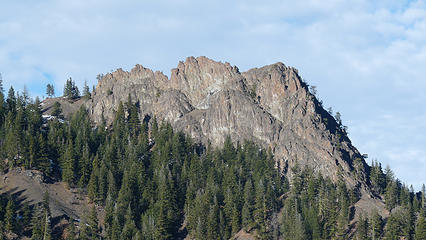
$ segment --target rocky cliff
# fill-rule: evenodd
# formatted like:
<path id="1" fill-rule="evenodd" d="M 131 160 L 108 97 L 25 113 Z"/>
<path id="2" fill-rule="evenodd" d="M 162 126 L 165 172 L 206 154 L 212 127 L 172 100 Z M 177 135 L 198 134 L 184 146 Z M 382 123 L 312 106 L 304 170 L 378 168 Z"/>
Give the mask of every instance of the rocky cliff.
<path id="1" fill-rule="evenodd" d="M 95 122 L 101 121 L 103 115 L 107 121 L 111 122 L 115 111 L 121 101 L 126 102 L 130 93 L 132 100 L 138 102 L 141 110 L 141 118 L 156 116 L 159 119 L 169 121 L 175 128 L 183 131 L 202 142 L 210 141 L 215 146 L 221 145 L 228 134 L 236 141 L 251 140 L 271 149 L 275 155 L 277 164 L 283 171 L 297 164 L 310 167 L 335 181 L 342 175 L 350 187 L 359 186 L 365 190 L 365 172 L 366 165 L 357 149 L 353 146 L 342 129 L 328 112 L 324 110 L 314 95 L 309 92 L 308 86 L 300 77 L 297 70 L 279 63 L 257 68 L 241 73 L 238 68 L 227 63 L 216 62 L 205 57 L 188 57 L 185 62 L 179 62 L 177 68 L 172 69 L 170 79 L 165 75 L 137 65 L 129 72 L 121 70 L 106 74 L 99 82 L 91 99 L 86 104 Z"/>

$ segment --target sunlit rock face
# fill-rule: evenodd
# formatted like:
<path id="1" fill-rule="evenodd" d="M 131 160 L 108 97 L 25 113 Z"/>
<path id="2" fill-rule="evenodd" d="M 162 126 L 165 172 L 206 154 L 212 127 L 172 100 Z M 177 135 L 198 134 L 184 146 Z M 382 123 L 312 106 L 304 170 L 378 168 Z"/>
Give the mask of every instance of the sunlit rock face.
<path id="1" fill-rule="evenodd" d="M 284 171 L 296 165 L 310 167 L 335 181 L 342 177 L 350 187 L 361 186 L 365 191 L 365 163 L 355 166 L 356 159 L 361 157 L 359 153 L 351 144 L 345 133 L 309 91 L 307 85 L 300 77 L 297 70 L 280 63 L 252 69 L 242 73 L 236 67 L 226 63 L 217 62 L 205 57 L 188 57 L 185 62 L 179 62 L 177 68 L 172 69 L 170 79 L 165 75 L 137 65 L 129 72 L 120 69 L 101 78 L 91 99 L 86 104 L 95 122 L 100 122 L 103 116 L 110 124 L 120 102 L 127 102 L 129 97 L 140 106 L 141 118 L 156 116 L 160 120 L 169 121 L 175 129 L 181 130 L 198 140 L 205 143 L 209 142 L 214 146 L 220 146 L 228 135 L 235 141 L 251 140 L 272 151 L 276 159 L 277 166 Z"/>

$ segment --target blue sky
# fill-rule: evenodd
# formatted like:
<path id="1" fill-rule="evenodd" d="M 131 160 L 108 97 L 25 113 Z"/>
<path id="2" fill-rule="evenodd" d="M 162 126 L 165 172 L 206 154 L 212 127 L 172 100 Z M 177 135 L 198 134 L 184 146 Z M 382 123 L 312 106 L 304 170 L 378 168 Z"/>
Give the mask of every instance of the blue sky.
<path id="1" fill-rule="evenodd" d="M 86 79 L 93 86 L 97 73 L 105 73 L 120 67 L 128 70 L 137 63 L 169 75 L 171 69 L 188 56 L 205 56 L 236 65 L 243 71 L 279 61 L 299 69 L 301 76 L 318 89 L 318 94 L 325 106 L 341 112 L 344 124 L 348 125 L 350 137 L 359 150 L 380 161 L 385 167 L 388 163 L 399 178 L 418 189 L 426 180 L 426 48 L 426 1 L 381 0 L 375 1 L 361 0 L 253 1 L 199 1 L 183 0 L 155 1 L 105 0 L 43 1 L 2 1 L 2 10 L 0 16 L 0 69 L 7 89 L 12 84 L 20 91 L 25 84 L 32 95 L 43 95 L 46 83 L 54 83 L 57 93 L 61 93 L 65 80 L 70 76 L 81 86 Z"/>

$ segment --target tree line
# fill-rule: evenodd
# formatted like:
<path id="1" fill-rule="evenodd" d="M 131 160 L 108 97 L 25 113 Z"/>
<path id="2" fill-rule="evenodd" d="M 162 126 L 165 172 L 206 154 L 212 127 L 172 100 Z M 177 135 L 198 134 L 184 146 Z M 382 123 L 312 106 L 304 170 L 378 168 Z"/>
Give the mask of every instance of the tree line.
<path id="1" fill-rule="evenodd" d="M 355 235 L 351 231 L 354 218 L 354 203 L 360 199 L 358 189 L 348 189 L 342 177 L 337 184 L 306 167 L 297 165 L 290 170 L 292 179 L 277 169 L 271 152 L 247 141 L 234 144 L 228 136 L 220 148 L 198 144 L 182 132 L 175 131 L 169 123 L 157 121 L 156 117 L 140 119 L 140 104 L 133 101 L 130 95 L 125 103 L 120 103 L 111 126 L 106 126 L 105 121 L 97 125 L 93 124 L 86 109 L 82 106 L 68 121 L 59 121 L 58 117 L 48 121 L 43 119 L 39 99 L 31 100 L 27 94 L 18 94 L 11 86 L 6 98 L 0 90 L 0 145 L 1 171 L 7 171 L 16 167 L 39 170 L 52 181 L 65 181 L 70 188 L 77 188 L 88 196 L 93 205 L 104 207 L 105 213 L 102 227 L 94 208 L 77 224 L 71 220 L 65 232 L 66 239 L 172 239 L 188 235 L 195 239 L 229 239 L 242 229 L 255 235 L 260 239 L 345 239 L 353 235 L 357 239 L 425 239 L 425 190 L 416 193 L 397 180 L 390 169 L 382 170 L 379 163 L 373 162 L 368 175 L 371 188 L 376 195 L 383 198 L 391 216 L 384 220 L 377 211 L 370 216 L 361 215 L 357 223 Z M 40 206 L 24 206 L 11 196 L 2 195 L 0 199 L 0 240 L 8 231 L 36 239 L 51 239 L 54 235 L 48 205 L 48 194 Z"/>

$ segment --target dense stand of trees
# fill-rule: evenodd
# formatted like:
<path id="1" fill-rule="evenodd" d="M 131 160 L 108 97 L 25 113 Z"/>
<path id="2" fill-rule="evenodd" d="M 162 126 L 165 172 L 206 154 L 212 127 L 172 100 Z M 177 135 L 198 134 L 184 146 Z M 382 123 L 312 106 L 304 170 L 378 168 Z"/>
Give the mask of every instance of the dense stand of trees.
<path id="1" fill-rule="evenodd" d="M 158 123 L 156 118 L 139 120 L 140 106 L 129 97 L 126 103 L 119 105 L 112 125 L 107 129 L 104 122 L 96 127 L 91 122 L 84 106 L 65 123 L 54 119 L 47 122 L 42 118 L 39 99 L 31 100 L 23 94 L 17 94 L 11 87 L 6 98 L 0 90 L 0 145 L 1 171 L 7 171 L 16 167 L 39 170 L 54 181 L 65 181 L 70 188 L 77 187 L 87 194 L 94 205 L 105 208 L 104 226 L 100 226 L 94 206 L 77 227 L 72 221 L 66 230 L 67 239 L 169 239 L 188 234 L 195 239 L 229 239 L 242 229 L 251 232 L 261 239 L 345 239 L 353 235 L 356 239 L 425 239 L 425 190 L 418 193 L 402 184 L 388 167 L 384 172 L 379 163 L 373 162 L 369 176 L 373 192 L 385 200 L 386 207 L 391 213 L 389 218 L 384 219 L 377 213 L 359 216 L 356 233 L 351 232 L 354 216 L 353 205 L 359 198 L 358 189 L 348 189 L 343 179 L 334 183 L 308 168 L 297 166 L 290 170 L 293 177 L 289 183 L 287 176 L 276 169 L 272 154 L 250 142 L 234 145 L 228 136 L 220 149 L 196 144 L 185 134 L 174 131 L 169 123 Z M 2 195 L 0 199 L 0 240 L 8 231 L 38 239 L 50 239 L 53 233 L 47 194 L 41 206 L 22 205 L 11 196 Z M 73 80 L 68 81 L 66 86 L 73 92 Z M 56 116 L 60 117 L 60 105 L 56 105 Z"/>

